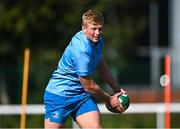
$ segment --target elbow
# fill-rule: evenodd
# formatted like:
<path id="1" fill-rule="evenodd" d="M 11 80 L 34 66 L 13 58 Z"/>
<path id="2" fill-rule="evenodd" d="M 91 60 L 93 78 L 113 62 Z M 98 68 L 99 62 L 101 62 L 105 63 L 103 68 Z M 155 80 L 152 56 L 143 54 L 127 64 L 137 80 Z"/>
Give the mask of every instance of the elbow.
<path id="1" fill-rule="evenodd" d="M 83 87 L 86 92 L 92 93 L 96 92 L 97 88 L 97 85 L 96 84 L 92 79 L 80 78 L 80 81 Z"/>
<path id="2" fill-rule="evenodd" d="M 95 90 L 94 86 L 90 85 L 85 85 L 84 88 L 85 91 L 89 93 L 94 93 L 95 91 Z"/>
<path id="3" fill-rule="evenodd" d="M 85 84 L 84 89 L 86 92 L 91 92 L 92 90 L 92 86 L 90 85 L 86 85 Z"/>

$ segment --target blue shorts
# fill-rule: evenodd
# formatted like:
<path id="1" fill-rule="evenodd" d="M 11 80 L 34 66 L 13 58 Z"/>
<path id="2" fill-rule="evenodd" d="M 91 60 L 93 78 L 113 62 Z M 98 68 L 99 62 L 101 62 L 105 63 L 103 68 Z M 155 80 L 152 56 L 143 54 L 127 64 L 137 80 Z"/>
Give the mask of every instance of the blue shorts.
<path id="1" fill-rule="evenodd" d="M 95 101 L 92 97 L 88 95 L 89 96 L 83 96 L 67 97 L 59 96 L 46 91 L 44 95 L 45 113 L 45 119 L 49 119 L 52 122 L 63 124 L 66 120 L 69 115 L 71 115 L 74 120 L 80 115 L 88 112 L 95 111 L 99 111 L 98 107 Z"/>

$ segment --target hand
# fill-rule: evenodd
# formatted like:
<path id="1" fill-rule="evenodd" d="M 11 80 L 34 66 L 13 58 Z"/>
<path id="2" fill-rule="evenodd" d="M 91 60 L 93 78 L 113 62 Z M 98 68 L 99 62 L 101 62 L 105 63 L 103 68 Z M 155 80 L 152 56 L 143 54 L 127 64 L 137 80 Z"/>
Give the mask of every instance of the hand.
<path id="1" fill-rule="evenodd" d="M 122 105 L 118 99 L 118 95 L 119 96 L 124 93 L 126 92 L 120 92 L 118 93 L 114 94 L 116 95 L 111 96 L 110 101 L 110 105 L 114 110 L 115 108 L 115 112 L 120 113 L 124 112 L 125 110 Z"/>
<path id="2" fill-rule="evenodd" d="M 124 94 L 127 94 L 125 90 L 121 88 L 120 91 L 121 92 Z"/>
<path id="3" fill-rule="evenodd" d="M 120 88 L 117 89 L 113 91 L 116 93 L 123 92 L 121 93 L 126 94 L 126 91 L 124 89 Z"/>

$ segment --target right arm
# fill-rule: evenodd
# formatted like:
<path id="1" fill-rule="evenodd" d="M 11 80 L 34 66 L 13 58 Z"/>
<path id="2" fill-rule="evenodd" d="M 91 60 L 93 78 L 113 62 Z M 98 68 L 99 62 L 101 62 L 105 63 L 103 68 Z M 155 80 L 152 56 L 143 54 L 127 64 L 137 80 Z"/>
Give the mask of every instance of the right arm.
<path id="1" fill-rule="evenodd" d="M 99 86 L 99 85 L 95 83 L 91 77 L 80 77 L 80 81 L 83 86 L 85 91 L 92 94 L 95 98 L 97 98 L 101 101 L 108 103 L 110 102 L 110 100 L 111 96 L 107 93 L 102 90 Z"/>
<path id="2" fill-rule="evenodd" d="M 111 106 L 117 110 L 122 111 L 120 110 L 124 110 L 122 104 L 119 102 L 118 97 L 118 96 L 123 93 L 120 93 L 113 96 L 111 96 L 107 93 L 101 89 L 99 85 L 93 81 L 92 77 L 80 77 L 80 81 L 83 86 L 85 91 L 91 94 L 93 95 L 91 96 L 93 96 L 99 100 L 105 102 L 105 103 L 109 103 Z"/>

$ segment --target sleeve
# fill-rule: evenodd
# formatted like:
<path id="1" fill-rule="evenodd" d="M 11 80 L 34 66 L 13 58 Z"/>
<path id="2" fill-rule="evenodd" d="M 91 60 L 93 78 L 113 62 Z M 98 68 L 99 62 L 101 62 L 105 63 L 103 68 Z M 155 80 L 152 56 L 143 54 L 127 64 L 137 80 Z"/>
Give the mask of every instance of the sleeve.
<path id="1" fill-rule="evenodd" d="M 93 70 L 93 64 L 90 56 L 84 51 L 79 48 L 75 50 L 74 51 L 74 55 L 73 53 L 74 57 L 74 61 L 75 69 L 79 77 L 80 76 L 87 76 L 92 75 L 94 71 Z"/>

